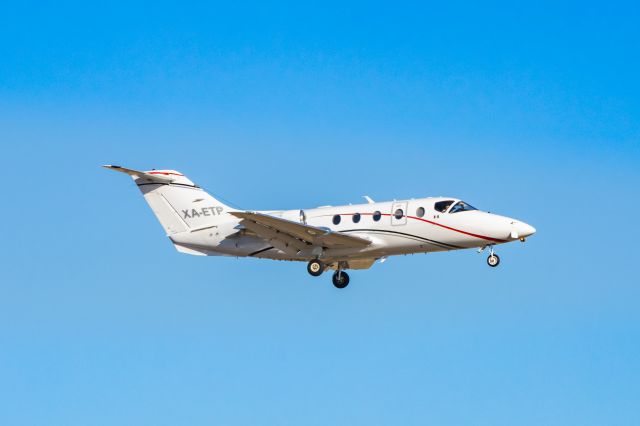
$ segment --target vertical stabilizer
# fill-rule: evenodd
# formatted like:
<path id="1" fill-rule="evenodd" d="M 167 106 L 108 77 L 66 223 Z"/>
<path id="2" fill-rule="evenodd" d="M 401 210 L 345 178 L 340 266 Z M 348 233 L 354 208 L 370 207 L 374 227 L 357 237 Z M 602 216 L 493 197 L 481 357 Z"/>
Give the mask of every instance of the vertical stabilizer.
<path id="1" fill-rule="evenodd" d="M 182 174 L 174 170 L 163 170 L 141 171 L 106 164 L 104 167 L 127 174 L 131 176 L 168 236 L 183 232 L 192 231 L 213 227 L 228 218 L 228 212 L 237 210 L 226 205 L 213 197 Z"/>

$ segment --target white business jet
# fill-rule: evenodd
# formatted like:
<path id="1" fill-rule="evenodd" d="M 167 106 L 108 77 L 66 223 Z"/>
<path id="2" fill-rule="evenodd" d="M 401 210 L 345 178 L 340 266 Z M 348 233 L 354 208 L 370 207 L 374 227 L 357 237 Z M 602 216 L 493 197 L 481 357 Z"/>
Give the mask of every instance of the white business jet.
<path id="1" fill-rule="evenodd" d="M 329 206 L 300 210 L 272 211 L 243 211 L 228 206 L 213 197 L 182 174 L 173 170 L 139 171 L 112 165 L 103 166 L 131 176 L 175 247 L 180 252 L 195 255 L 249 257 L 308 262 L 307 269 L 312 276 L 318 276 L 328 269 L 334 270 L 332 281 L 335 287 L 344 288 L 350 283 L 346 269 L 369 269 L 377 260 L 384 261 L 388 256 L 474 248 L 489 249 L 488 266 L 497 267 L 501 259 L 493 252 L 494 245 L 525 239 L 537 231 L 531 226 L 518 220 L 478 210 L 465 202 L 451 197 L 439 197 L 383 202 L 375 202 L 366 196 L 367 204 L 340 206 Z"/>

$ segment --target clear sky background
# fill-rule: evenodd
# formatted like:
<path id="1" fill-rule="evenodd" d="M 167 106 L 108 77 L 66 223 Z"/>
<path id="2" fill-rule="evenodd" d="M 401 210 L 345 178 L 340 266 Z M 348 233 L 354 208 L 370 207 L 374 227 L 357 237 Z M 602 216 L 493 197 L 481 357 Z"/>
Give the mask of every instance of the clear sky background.
<path id="1" fill-rule="evenodd" d="M 462 425 L 640 425 L 640 280 L 638 276 L 640 157 L 640 8 L 636 2 L 433 3 L 339 2 L 257 4 L 163 2 L 63 2 L 4 2 L 0 16 L 0 139 L 4 185 L 1 199 L 0 292 L 0 425 Z M 288 209 L 361 202 L 365 193 L 377 200 L 444 195 L 459 197 L 482 209 L 522 219 L 539 230 L 528 242 L 497 247 L 503 263 L 494 270 L 474 251 L 395 257 L 366 271 L 353 271 L 348 289 L 335 290 L 328 276 L 310 278 L 304 264 L 248 259 L 192 257 L 176 253 L 130 179 L 98 167 L 107 162 L 140 169 L 175 168 L 222 199 L 246 209 Z"/>

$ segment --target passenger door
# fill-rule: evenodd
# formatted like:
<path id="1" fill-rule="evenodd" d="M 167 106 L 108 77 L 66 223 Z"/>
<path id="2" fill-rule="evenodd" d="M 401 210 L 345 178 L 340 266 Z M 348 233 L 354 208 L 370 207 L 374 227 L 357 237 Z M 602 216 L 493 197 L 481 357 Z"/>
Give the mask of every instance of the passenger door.
<path id="1" fill-rule="evenodd" d="M 391 225 L 405 225 L 407 221 L 407 206 L 408 202 L 395 202 L 392 204 L 391 217 Z"/>

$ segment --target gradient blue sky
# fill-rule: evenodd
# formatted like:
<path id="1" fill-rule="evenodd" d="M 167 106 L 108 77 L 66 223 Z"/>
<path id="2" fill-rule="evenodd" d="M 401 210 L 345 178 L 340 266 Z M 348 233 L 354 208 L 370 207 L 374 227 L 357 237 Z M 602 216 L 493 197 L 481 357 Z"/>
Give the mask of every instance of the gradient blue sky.
<path id="1" fill-rule="evenodd" d="M 0 425 L 330 425 L 640 425 L 640 281 L 638 273 L 640 154 L 640 9 L 636 2 L 555 2 L 508 3 L 260 3 L 108 2 L 3 3 L 0 30 L 0 138 L 5 185 L 0 216 L 4 228 L 0 256 Z M 312 279 L 301 264 L 245 259 L 199 258 L 176 253 L 129 178 L 98 168 L 106 162 L 138 168 L 175 168 L 223 199 L 247 209 L 299 208 L 360 201 L 365 193 L 378 200 L 436 195 L 456 195 L 483 209 L 526 220 L 539 230 L 530 241 L 497 248 L 503 262 L 497 270 L 486 267 L 485 256 L 469 251 L 392 258 L 370 270 L 352 272 L 352 284 L 342 292 L 332 287 L 327 276 Z"/>

